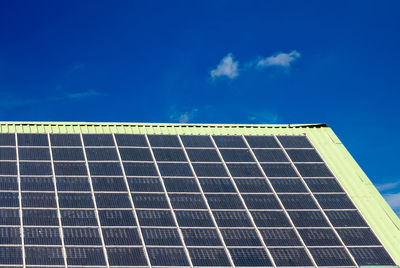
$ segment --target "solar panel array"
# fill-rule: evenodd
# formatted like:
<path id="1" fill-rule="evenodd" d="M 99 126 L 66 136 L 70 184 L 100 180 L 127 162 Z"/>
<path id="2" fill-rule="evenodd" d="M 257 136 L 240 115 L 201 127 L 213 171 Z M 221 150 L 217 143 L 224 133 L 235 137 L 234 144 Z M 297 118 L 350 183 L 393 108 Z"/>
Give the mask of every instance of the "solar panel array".
<path id="1" fill-rule="evenodd" d="M 393 261 L 334 176 L 305 136 L 208 136 L 105 134 L 0 134 L 0 267 L 117 267 L 198 266 L 257 267 L 320 266 L 394 265 Z"/>

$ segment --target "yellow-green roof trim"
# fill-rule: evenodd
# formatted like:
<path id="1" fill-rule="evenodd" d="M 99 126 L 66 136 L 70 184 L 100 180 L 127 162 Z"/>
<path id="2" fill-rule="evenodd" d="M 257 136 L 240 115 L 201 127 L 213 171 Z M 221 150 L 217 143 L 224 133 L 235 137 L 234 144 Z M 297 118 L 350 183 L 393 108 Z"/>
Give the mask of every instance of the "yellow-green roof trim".
<path id="1" fill-rule="evenodd" d="M 306 135 L 317 149 L 326 163 L 340 182 L 355 204 L 391 255 L 396 263 L 400 265 L 400 220 L 380 194 L 332 130 L 325 124 L 266 125 L 247 125 L 237 124 L 233 125 L 217 124 L 175 124 L 131 123 L 86 123 L 64 122 L 0 122 L 0 133 L 116 133 L 139 134 L 158 134 L 219 135 Z"/>

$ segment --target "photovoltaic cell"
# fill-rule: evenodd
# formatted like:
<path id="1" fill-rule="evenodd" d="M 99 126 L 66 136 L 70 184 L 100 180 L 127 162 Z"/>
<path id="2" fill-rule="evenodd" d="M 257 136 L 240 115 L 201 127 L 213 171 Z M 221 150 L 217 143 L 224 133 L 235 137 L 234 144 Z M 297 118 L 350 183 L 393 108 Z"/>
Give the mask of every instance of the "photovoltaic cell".
<path id="1" fill-rule="evenodd" d="M 23 192 L 22 195 L 22 206 L 25 207 L 37 207 L 52 208 L 56 208 L 56 202 L 55 195 L 52 193 L 41 193 Z"/>
<path id="2" fill-rule="evenodd" d="M 225 162 L 253 162 L 255 161 L 250 152 L 248 149 L 220 149 L 220 152 Z"/>
<path id="3" fill-rule="evenodd" d="M 56 162 L 54 163 L 55 175 L 57 175 L 76 176 L 77 175 L 86 175 L 87 177 L 87 172 L 86 165 L 84 162 L 70 163 L 72 162 Z"/>
<path id="4" fill-rule="evenodd" d="M 89 193 L 58 193 L 59 203 L 60 208 L 93 208 L 94 206 L 92 195 Z"/>
<path id="5" fill-rule="evenodd" d="M 127 191 L 127 188 L 123 177 L 92 177 L 92 183 L 94 191 Z"/>
<path id="6" fill-rule="evenodd" d="M 21 264 L 23 263 L 22 258 L 22 247 L 8 246 L 6 247 L 0 247 L 0 264 Z"/>
<path id="7" fill-rule="evenodd" d="M 288 219 L 284 213 L 283 211 L 252 211 L 251 213 L 255 223 L 258 227 L 290 227 L 291 225 Z"/>
<path id="8" fill-rule="evenodd" d="M 17 175 L 17 163 L 15 162 L 0 162 L 0 175 Z"/>
<path id="9" fill-rule="evenodd" d="M 108 258 L 110 265 L 119 266 L 143 266 L 147 265 L 147 262 L 142 248 L 125 248 L 119 247 L 117 248 L 107 248 L 107 252 Z"/>
<path id="10" fill-rule="evenodd" d="M 119 162 L 89 162 L 89 166 L 90 172 L 92 176 L 122 176 L 122 172 L 121 167 Z"/>
<path id="11" fill-rule="evenodd" d="M 338 229 L 336 230 L 343 241 L 347 246 L 353 246 L 372 245 L 380 245 L 380 243 L 376 237 L 371 230 L 372 229 L 364 229 L 353 228 L 351 229 Z"/>
<path id="12" fill-rule="evenodd" d="M 131 210 L 101 210 L 99 211 L 99 215 L 100 221 L 102 226 L 136 226 L 136 221 Z"/>
<path id="13" fill-rule="evenodd" d="M 149 149 L 147 148 L 119 148 L 119 152 L 123 161 L 152 161 L 152 157 Z"/>
<path id="14" fill-rule="evenodd" d="M 229 250 L 235 265 L 237 266 L 241 266 L 246 267 L 253 266 L 272 267 L 272 264 L 268 257 L 267 253 L 261 248 L 230 248 Z"/>
<path id="15" fill-rule="evenodd" d="M 281 147 L 279 145 L 273 136 L 247 136 L 245 137 L 249 145 L 253 148 L 277 148 Z"/>
<path id="16" fill-rule="evenodd" d="M 267 177 L 297 177 L 297 174 L 293 168 L 290 164 L 263 164 L 261 165 Z"/>
<path id="17" fill-rule="evenodd" d="M 223 229 L 222 228 L 221 233 L 227 246 L 262 246 L 261 242 L 258 237 L 256 231 L 253 229 Z"/>
<path id="18" fill-rule="evenodd" d="M 64 240 L 65 245 L 102 245 L 99 232 L 97 228 L 63 228 Z"/>
<path id="19" fill-rule="evenodd" d="M 293 229 L 261 229 L 260 232 L 263 238 L 266 245 L 269 246 L 302 246 L 301 242 L 296 234 Z"/>
<path id="20" fill-rule="evenodd" d="M 103 238 L 104 236 L 104 241 L 107 246 L 110 245 L 141 245 L 141 242 L 138 231 L 136 228 L 103 228 L 102 230 Z"/>
<path id="21" fill-rule="evenodd" d="M 0 209 L 0 225 L 20 225 L 19 210 L 17 209 Z"/>
<path id="22" fill-rule="evenodd" d="M 311 150 L 305 149 L 299 150 L 289 149 L 291 150 L 286 150 L 286 151 L 293 162 L 323 162 L 321 158 L 315 150 Z"/>
<path id="23" fill-rule="evenodd" d="M 366 248 L 360 247 L 362 248 L 349 248 L 351 254 L 352 254 L 356 261 L 359 266 L 364 265 L 395 265 L 394 261 L 391 258 L 385 250 L 384 248 L 380 247 L 364 247 Z"/>
<path id="24" fill-rule="evenodd" d="M 195 172 L 198 177 L 228 177 L 228 175 L 223 165 L 221 164 L 193 164 L 193 167 Z"/>
<path id="25" fill-rule="evenodd" d="M 0 203 L 2 207 L 19 207 L 19 196 L 18 192 L 1 192 L 0 195 Z"/>
<path id="26" fill-rule="evenodd" d="M 277 193 L 304 193 L 308 191 L 300 179 L 291 179 L 287 178 L 285 179 L 270 179 L 270 181 L 274 189 Z"/>
<path id="27" fill-rule="evenodd" d="M 51 177 L 21 177 L 21 190 L 26 191 L 54 191 L 54 187 L 53 178 Z"/>
<path id="28" fill-rule="evenodd" d="M 137 213 L 138 219 L 141 226 L 175 226 L 175 225 L 171 212 L 166 210 L 138 210 Z"/>
<path id="29" fill-rule="evenodd" d="M 67 261 L 68 265 L 101 265 L 105 265 L 105 261 L 104 254 L 102 248 L 79 247 L 78 247 L 67 247 L 66 250 L 67 257 Z"/>
<path id="30" fill-rule="evenodd" d="M 260 170 L 256 164 L 227 164 L 227 166 L 232 177 L 263 177 L 263 175 Z"/>
<path id="31" fill-rule="evenodd" d="M 14 190 L 18 191 L 18 184 L 17 177 L 0 177 L 0 190 Z"/>
<path id="32" fill-rule="evenodd" d="M 242 194 L 242 196 L 248 209 L 281 209 L 281 207 L 277 200 L 275 196 L 271 194 Z"/>
<path id="33" fill-rule="evenodd" d="M 17 134 L 18 140 L 18 146 L 48 146 L 48 139 L 46 134 Z"/>
<path id="34" fill-rule="evenodd" d="M 51 145 L 54 146 L 82 146 L 80 136 L 79 134 L 50 134 Z"/>
<path id="35" fill-rule="evenodd" d="M 104 193 L 97 193 L 95 194 L 97 206 L 99 208 L 131 208 L 131 203 L 130 203 L 128 194 L 105 193 Z"/>
<path id="36" fill-rule="evenodd" d="M 318 202 L 323 209 L 353 209 L 355 208 L 351 201 L 347 196 L 346 194 L 316 194 L 313 196 L 315 196 Z"/>
<path id="37" fill-rule="evenodd" d="M 205 209 L 207 208 L 205 203 L 203 200 L 202 196 L 199 194 L 169 194 L 170 201 L 173 208 L 176 209 Z"/>
<path id="38" fill-rule="evenodd" d="M 230 179 L 199 179 L 203 192 L 235 192 L 235 189 Z"/>
<path id="39" fill-rule="evenodd" d="M 158 163 L 158 165 L 160 172 L 162 176 L 193 176 L 193 174 L 191 170 L 189 165 L 185 163 Z"/>
<path id="40" fill-rule="evenodd" d="M 277 136 L 278 139 L 284 148 L 312 148 L 312 146 L 308 140 L 305 136 Z"/>
<path id="41" fill-rule="evenodd" d="M 214 225 L 212 221 L 211 217 L 208 211 L 175 211 L 175 213 L 178 223 L 181 227 L 213 227 Z M 171 224 L 169 225 L 173 225 L 175 224 Z"/>
<path id="42" fill-rule="evenodd" d="M 139 163 L 123 162 L 124 169 L 127 176 L 158 176 L 157 171 L 153 163 Z"/>
<path id="43" fill-rule="evenodd" d="M 58 177 L 56 178 L 57 190 L 60 191 L 91 191 L 89 182 L 87 177 Z"/>
<path id="44" fill-rule="evenodd" d="M 131 177 L 127 178 L 130 189 L 133 192 L 163 192 L 163 189 L 160 181 L 159 178 L 144 178 L 136 177 L 138 178 Z"/>
<path id="45" fill-rule="evenodd" d="M 64 264 L 64 260 L 61 247 L 25 247 L 25 256 L 26 264 L 37 265 L 62 265 Z"/>
<path id="46" fill-rule="evenodd" d="M 114 146 L 114 142 L 113 138 L 111 134 L 83 134 L 83 139 L 85 146 Z"/>
<path id="47" fill-rule="evenodd" d="M 52 175 L 52 173 L 51 162 L 20 162 L 19 167 L 20 165 L 20 174 L 23 175 Z"/>
<path id="48" fill-rule="evenodd" d="M 158 194 L 140 193 L 136 193 L 131 195 L 135 206 L 137 208 L 169 208 L 169 207 L 165 194 Z"/>
<path id="49" fill-rule="evenodd" d="M 209 205 L 211 209 L 242 209 L 244 208 L 240 200 L 238 195 L 234 194 L 206 194 L 206 197 Z"/>
<path id="50" fill-rule="evenodd" d="M 327 221 L 325 219 L 323 215 L 320 211 L 289 211 L 288 213 L 291 219 L 296 227 L 328 227 L 329 225 Z"/>
<path id="51" fill-rule="evenodd" d="M 148 138 L 150 143 L 152 147 L 181 147 L 177 136 L 175 135 L 148 135 Z"/>
<path id="52" fill-rule="evenodd" d="M 220 239 L 216 230 L 217 229 L 181 229 L 184 238 L 185 244 L 188 246 L 222 246 L 222 243 Z"/>
<path id="53" fill-rule="evenodd" d="M 147 249 L 151 264 L 154 266 L 188 266 L 189 264 L 184 251 L 183 248 L 147 248 Z"/>
<path id="54" fill-rule="evenodd" d="M 147 147 L 147 143 L 146 139 L 144 135 L 143 135 L 123 134 L 115 134 L 115 136 L 118 146 L 128 146 Z"/>
<path id="55" fill-rule="evenodd" d="M 98 225 L 96 217 L 94 210 L 64 210 L 64 209 L 60 211 L 61 217 L 61 221 L 63 226 L 96 226 Z M 98 214 L 102 215 L 101 210 Z M 106 224 L 102 222 L 103 225 L 107 225 Z"/>
<path id="56" fill-rule="evenodd" d="M 190 248 L 189 250 L 189 254 L 194 266 L 209 266 L 213 267 L 224 266 L 230 266 L 230 264 L 227 256 L 223 248 Z"/>
<path id="57" fill-rule="evenodd" d="M 288 158 L 286 156 L 283 151 L 284 150 L 278 149 L 270 149 L 266 150 L 260 149 L 253 150 L 253 151 L 256 157 L 259 162 L 289 162 Z"/>
<path id="58" fill-rule="evenodd" d="M 18 151 L 19 156 L 19 160 L 45 160 L 50 161 L 50 152 L 48 148 L 19 148 Z"/>
<path id="59" fill-rule="evenodd" d="M 213 138 L 216 144 L 219 148 L 246 148 L 246 144 L 244 142 L 241 136 L 213 136 Z"/>
<path id="60" fill-rule="evenodd" d="M 326 211 L 325 213 L 334 227 L 366 227 L 367 225 L 360 215 L 357 211 Z"/>
<path id="61" fill-rule="evenodd" d="M 191 162 L 221 162 L 221 160 L 216 150 L 212 149 L 186 149 L 186 151 Z"/>
<path id="62" fill-rule="evenodd" d="M 187 161 L 184 153 L 182 149 L 153 149 L 153 151 L 156 161 L 160 161 L 183 162 Z"/>
<path id="63" fill-rule="evenodd" d="M 182 135 L 180 137 L 185 147 L 213 147 L 212 141 L 211 140 L 209 136 L 194 136 L 186 135 L 188 136 Z"/>
<path id="64" fill-rule="evenodd" d="M 333 175 L 326 166 L 325 164 L 295 164 L 295 165 L 302 177 L 333 177 Z"/>
<path id="65" fill-rule="evenodd" d="M 272 192 L 272 191 L 265 179 L 234 179 L 235 182 L 238 188 L 241 193 L 265 193 Z"/>
<path id="66" fill-rule="evenodd" d="M 328 192 L 343 192 L 343 190 L 339 184 L 336 180 L 337 179 L 331 178 L 333 179 L 305 179 L 305 181 L 312 192 L 316 193 L 321 192 L 319 193 Z"/>
<path id="67" fill-rule="evenodd" d="M 269 250 L 277 266 L 313 266 L 313 265 L 305 250 L 302 248 L 270 248 Z"/>
<path id="68" fill-rule="evenodd" d="M 60 235 L 59 228 L 24 228 L 24 241 L 25 245 L 61 245 L 61 240 Z"/>
<path id="69" fill-rule="evenodd" d="M 53 161 L 83 161 L 85 160 L 84 155 L 82 148 L 54 148 L 53 146 L 52 151 Z"/>
<path id="70" fill-rule="evenodd" d="M 341 244 L 339 240 L 331 229 L 300 229 L 298 230 L 300 234 L 300 235 L 307 246 L 340 246 Z"/>
<path id="71" fill-rule="evenodd" d="M 1 133 L 0 136 L 0 146 L 15 146 L 15 136 L 16 135 L 12 134 Z"/>
<path id="72" fill-rule="evenodd" d="M 16 151 L 15 147 L 4 147 L 0 148 L 0 160 L 16 160 Z"/>
<path id="73" fill-rule="evenodd" d="M 113 161 L 117 161 L 119 160 L 116 149 L 114 148 L 86 148 L 85 150 L 88 161 L 104 161 L 108 160 Z"/>
<path id="74" fill-rule="evenodd" d="M 213 211 L 213 214 L 218 226 L 221 227 L 251 227 L 252 225 L 250 219 L 245 211 Z"/>
<path id="75" fill-rule="evenodd" d="M 286 209 L 318 209 L 317 205 L 312 198 L 311 195 L 305 194 L 298 194 L 294 195 L 290 194 L 279 194 L 279 197 L 281 201 Z"/>
<path id="76" fill-rule="evenodd" d="M 193 178 L 163 178 L 164 183 L 166 188 L 168 192 L 200 192 L 200 190 L 195 179 Z"/>
<path id="77" fill-rule="evenodd" d="M 165 245 L 170 246 L 181 246 L 182 244 L 177 229 L 167 228 L 142 228 L 142 232 L 144 240 L 146 245 L 157 245 L 161 246 Z"/>
<path id="78" fill-rule="evenodd" d="M 23 223 L 26 227 L 28 225 L 43 226 L 59 226 L 58 218 L 56 210 L 52 210 L 32 209 L 23 209 Z"/>
<path id="79" fill-rule="evenodd" d="M 317 264 L 317 265 L 324 266 L 333 266 L 337 267 L 344 266 L 353 266 L 354 264 L 350 257 L 347 253 L 344 248 L 313 248 L 309 249 L 313 257 Z"/>
<path id="80" fill-rule="evenodd" d="M 0 227 L 0 244 L 21 244 L 21 239 L 20 228 L 10 227 Z"/>

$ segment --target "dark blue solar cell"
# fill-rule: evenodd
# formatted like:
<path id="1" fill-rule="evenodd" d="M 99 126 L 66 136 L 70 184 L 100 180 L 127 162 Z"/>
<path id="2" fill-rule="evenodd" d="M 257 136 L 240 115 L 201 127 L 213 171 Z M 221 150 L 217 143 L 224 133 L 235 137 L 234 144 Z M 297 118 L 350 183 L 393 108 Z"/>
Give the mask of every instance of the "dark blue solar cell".
<path id="1" fill-rule="evenodd" d="M 276 140 L 275 140 L 274 136 L 247 136 L 245 137 L 249 145 L 253 148 L 278 148 L 280 147 Z"/>
<path id="2" fill-rule="evenodd" d="M 372 229 L 359 228 L 361 229 L 356 228 L 353 228 L 349 229 L 336 229 L 336 230 L 343 241 L 347 246 L 370 245 L 381 245 L 380 243 L 374 234 L 371 230 Z"/>
<path id="3" fill-rule="evenodd" d="M 307 150 L 301 149 L 303 150 L 286 150 L 286 151 L 293 162 L 324 162 L 315 150 Z"/>
<path id="4" fill-rule="evenodd" d="M 175 213 L 178 223 L 181 227 L 213 227 L 214 225 L 212 221 L 212 219 L 208 211 L 175 211 Z"/>
<path id="5" fill-rule="evenodd" d="M 82 146 L 80 136 L 79 134 L 50 134 L 51 145 L 54 146 Z"/>
<path id="6" fill-rule="evenodd" d="M 245 211 L 213 211 L 213 214 L 218 226 L 221 227 L 248 227 L 252 226 L 250 219 Z"/>
<path id="7" fill-rule="evenodd" d="M 328 227 L 329 225 L 323 215 L 320 211 L 288 211 L 289 215 L 293 222 L 296 227 Z"/>
<path id="8" fill-rule="evenodd" d="M 63 226 L 96 226 L 98 225 L 96 217 L 94 210 L 62 210 L 60 211 L 61 215 L 61 221 Z"/>
<path id="9" fill-rule="evenodd" d="M 127 189 L 125 181 L 123 177 L 92 177 L 92 183 L 94 191 L 127 191 Z"/>
<path id="10" fill-rule="evenodd" d="M 80 266 L 87 265 L 105 265 L 105 260 L 103 250 L 101 247 L 97 248 L 81 247 L 69 247 L 71 248 L 66 248 L 67 260 L 68 265 L 76 265 Z"/>
<path id="11" fill-rule="evenodd" d="M 242 194 L 242 196 L 245 202 L 248 209 L 281 209 L 281 207 L 278 201 L 274 195 L 272 194 Z"/>
<path id="12" fill-rule="evenodd" d="M 21 244 L 21 237 L 20 228 L 10 227 L 0 227 L 0 244 Z"/>
<path id="13" fill-rule="evenodd" d="M 57 186 L 57 190 L 60 191 L 91 191 L 90 185 L 87 177 L 57 177 L 56 180 Z"/>
<path id="14" fill-rule="evenodd" d="M 0 146 L 15 146 L 15 136 L 16 135 L 12 134 L 1 133 L 0 136 Z"/>
<path id="15" fill-rule="evenodd" d="M 213 138 L 217 146 L 221 148 L 246 148 L 246 145 L 241 136 L 213 136 Z"/>
<path id="16" fill-rule="evenodd" d="M 270 179 L 270 181 L 275 191 L 279 193 L 294 193 L 307 192 L 306 188 L 300 179 Z"/>
<path id="17" fill-rule="evenodd" d="M 236 192 L 236 191 L 230 179 L 199 179 L 203 192 Z"/>
<path id="18" fill-rule="evenodd" d="M 255 161 L 249 149 L 220 149 L 220 152 L 225 162 L 255 162 Z"/>
<path id="19" fill-rule="evenodd" d="M 167 210 L 138 210 L 137 213 L 138 219 L 141 226 L 175 226 L 175 223 L 172 216 L 171 212 Z"/>
<path id="20" fill-rule="evenodd" d="M 325 213 L 334 227 L 366 227 L 367 225 L 360 215 L 357 211 L 326 211 Z"/>
<path id="21" fill-rule="evenodd" d="M 119 162 L 89 162 L 89 166 L 90 172 L 92 176 L 122 176 L 122 170 Z"/>
<path id="22" fill-rule="evenodd" d="M 201 135 L 196 136 L 188 135 L 181 135 L 180 137 L 185 147 L 213 147 L 213 144 L 209 136 L 204 136 L 206 135 L 201 136 Z"/>
<path id="23" fill-rule="evenodd" d="M 339 246 L 342 244 L 341 243 L 333 231 L 334 230 L 328 229 L 300 229 L 298 230 L 300 234 L 300 235 L 307 246 Z"/>
<path id="24" fill-rule="evenodd" d="M 0 209 L 0 225 L 20 225 L 19 209 Z"/>
<path id="25" fill-rule="evenodd" d="M 1 193 L 0 194 L 0 205 L 3 207 L 19 207 L 19 196 L 18 192 L 3 192 Z"/>
<path id="26" fill-rule="evenodd" d="M 86 152 L 87 160 L 90 161 L 103 161 L 107 160 L 114 161 L 118 161 L 119 159 L 117 152 L 115 148 L 85 148 Z"/>
<path id="27" fill-rule="evenodd" d="M 162 176 L 193 176 L 193 174 L 191 170 L 189 165 L 185 163 L 186 164 L 176 163 L 158 163 L 158 165 L 160 172 Z"/>
<path id="28" fill-rule="evenodd" d="M 263 177 L 263 175 L 259 168 L 258 168 L 257 164 L 227 164 L 227 166 L 232 177 Z"/>
<path id="29" fill-rule="evenodd" d="M 179 147 L 181 146 L 177 136 L 175 135 L 148 135 L 148 138 L 150 143 L 152 147 Z"/>
<path id="30" fill-rule="evenodd" d="M 165 194 L 156 194 L 140 193 L 135 193 L 131 195 L 135 206 L 135 208 L 169 208 L 169 205 L 166 198 Z"/>
<path id="31" fill-rule="evenodd" d="M 147 248 L 147 249 L 151 264 L 154 266 L 188 266 L 189 264 L 183 248 Z"/>
<path id="32" fill-rule="evenodd" d="M 260 229 L 260 232 L 263 238 L 265 243 L 267 247 L 274 246 L 300 246 L 302 245 L 300 240 L 297 235 L 293 229 Z"/>
<path id="33" fill-rule="evenodd" d="M 57 206 L 56 201 L 54 193 L 38 193 L 26 192 L 22 192 L 22 206 L 25 207 L 37 207 L 56 208 Z"/>
<path id="34" fill-rule="evenodd" d="M 141 245 L 142 243 L 137 229 L 135 228 L 104 228 L 103 227 L 102 232 L 104 239 L 104 241 L 106 245 Z"/>
<path id="35" fill-rule="evenodd" d="M 53 178 L 51 177 L 21 177 L 21 190 L 26 191 L 54 191 L 54 187 Z"/>
<path id="36" fill-rule="evenodd" d="M 339 184 L 336 180 L 337 179 L 331 178 L 333 179 L 305 179 L 305 181 L 312 192 L 316 193 L 319 192 L 343 192 L 343 190 Z"/>
<path id="37" fill-rule="evenodd" d="M 200 190 L 195 179 L 193 178 L 163 178 L 164 183 L 166 188 L 168 192 L 200 192 Z"/>
<path id="38" fill-rule="evenodd" d="M 11 162 L 11 161 L 9 162 L 0 162 L 0 175 L 17 175 L 17 163 L 15 162 Z"/>
<path id="39" fill-rule="evenodd" d="M 19 160 L 45 160 L 50 161 L 50 153 L 49 148 L 19 148 L 18 150 L 19 156 Z"/>
<path id="40" fill-rule="evenodd" d="M 130 189 L 133 192 L 163 192 L 163 188 L 159 178 L 135 178 L 129 177 L 131 178 L 127 178 Z"/>
<path id="41" fill-rule="evenodd" d="M 17 134 L 18 138 L 18 146 L 48 146 L 48 138 L 46 134 Z"/>
<path id="42" fill-rule="evenodd" d="M 154 164 L 152 163 L 140 163 L 124 162 L 123 165 L 127 176 L 157 176 L 158 174 Z"/>
<path id="43" fill-rule="evenodd" d="M 325 164 L 295 164 L 295 165 L 302 177 L 333 177 L 333 175 L 329 170 Z"/>
<path id="44" fill-rule="evenodd" d="M 209 205 L 211 209 L 243 209 L 244 207 L 238 195 L 234 194 L 206 194 L 206 197 Z"/>
<path id="45" fill-rule="evenodd" d="M 82 175 L 87 175 L 87 171 L 86 164 L 83 162 L 74 163 L 68 162 L 54 162 L 54 167 L 56 176 L 57 175 L 65 175 L 69 176 Z"/>
<path id="46" fill-rule="evenodd" d="M 144 240 L 146 245 L 160 245 L 177 246 L 181 246 L 182 244 L 177 229 L 165 228 L 142 228 L 142 232 Z"/>
<path id="47" fill-rule="evenodd" d="M 121 154 L 121 159 L 124 161 L 153 161 L 150 151 L 148 148 L 119 148 L 120 156 Z"/>
<path id="48" fill-rule="evenodd" d="M 255 223 L 258 227 L 290 227 L 291 225 L 288 219 L 284 213 L 285 212 L 279 211 L 252 211 L 251 213 Z"/>
<path id="49" fill-rule="evenodd" d="M 64 240 L 65 245 L 102 245 L 99 232 L 97 228 L 63 228 Z"/>
<path id="50" fill-rule="evenodd" d="M 346 194 L 317 194 L 313 195 L 315 196 L 320 205 L 323 209 L 355 209 L 355 207 L 351 201 Z"/>
<path id="51" fill-rule="evenodd" d="M 62 248 L 60 247 L 25 247 L 25 258 L 26 264 L 37 265 L 63 265 L 64 263 L 64 258 L 62 252 Z"/>
<path id="52" fill-rule="evenodd" d="M 156 160 L 159 161 L 165 161 L 176 162 L 174 161 L 180 162 L 184 161 L 183 162 L 187 161 L 186 158 L 186 157 L 182 149 L 153 149 L 153 152 Z"/>
<path id="53" fill-rule="evenodd" d="M 22 248 L 20 247 L 6 246 L 8 247 L 0 247 L 0 264 L 21 264 L 23 263 L 22 256 Z"/>
<path id="54" fill-rule="evenodd" d="M 295 194 L 297 195 L 289 194 L 280 194 L 278 195 L 283 205 L 286 209 L 317 209 L 318 207 L 317 205 L 312 198 L 311 195 L 305 194 Z"/>
<path id="55" fill-rule="evenodd" d="M 59 224 L 58 220 L 57 211 L 55 210 L 32 209 L 31 209 L 23 209 L 23 222 L 25 226 L 29 225 L 46 226 L 58 226 Z"/>
<path id="56" fill-rule="evenodd" d="M 186 149 L 187 153 L 190 160 L 190 161 L 195 162 L 221 162 L 221 160 L 216 150 L 214 149 Z"/>
<path id="57" fill-rule="evenodd" d="M 216 229 L 181 229 L 184 239 L 186 245 L 189 246 L 222 246 L 222 243 L 218 235 L 218 233 Z"/>
<path id="58" fill-rule="evenodd" d="M 110 265 L 115 266 L 147 266 L 147 261 L 146 259 L 142 248 L 123 248 L 119 247 L 117 248 L 107 248 L 107 252 L 108 258 Z"/>
<path id="59" fill-rule="evenodd" d="M 20 174 L 23 175 L 52 175 L 52 171 L 51 162 L 20 162 L 19 167 L 20 165 Z"/>
<path id="60" fill-rule="evenodd" d="M 17 177 L 0 177 L 0 190 L 18 190 L 18 182 Z"/>
<path id="61" fill-rule="evenodd" d="M 237 266 L 246 267 L 252 267 L 256 266 L 261 267 L 271 266 L 272 268 L 272 264 L 267 254 L 264 249 L 260 248 L 230 248 L 229 250 L 230 252 L 235 265 Z"/>
<path id="62" fill-rule="evenodd" d="M 0 148 L 0 160 L 16 160 L 16 151 L 15 147 L 2 147 L 4 148 Z"/>
<path id="63" fill-rule="evenodd" d="M 96 203 L 98 208 L 131 208 L 131 205 L 128 194 L 104 193 L 96 193 L 95 195 L 96 199 Z"/>
<path id="64" fill-rule="evenodd" d="M 33 245 L 61 245 L 61 240 L 60 235 L 59 228 L 29 228 L 25 227 L 24 230 L 24 242 L 26 246 L 28 244 Z"/>
<path id="65" fill-rule="evenodd" d="M 147 142 L 145 136 L 143 135 L 125 134 L 115 134 L 115 136 L 118 146 L 145 146 L 143 147 L 147 146 Z"/>
<path id="66" fill-rule="evenodd" d="M 234 180 L 238 188 L 241 193 L 265 193 L 272 192 L 271 188 L 270 187 L 265 179 L 236 179 Z"/>
<path id="67" fill-rule="evenodd" d="M 223 165 L 221 164 L 193 164 L 193 167 L 197 176 L 200 177 L 228 177 L 228 175 Z"/>
<path id="68" fill-rule="evenodd" d="M 277 137 L 284 148 L 312 148 L 312 146 L 311 144 L 305 136 L 279 136 Z"/>
<path id="69" fill-rule="evenodd" d="M 296 172 L 291 165 L 292 164 L 263 164 L 261 165 L 267 177 L 298 177 L 297 173 Z"/>
<path id="70" fill-rule="evenodd" d="M 270 248 L 269 250 L 277 266 L 313 266 L 312 262 L 308 256 L 304 248 Z"/>
<path id="71" fill-rule="evenodd" d="M 229 246 L 260 246 L 262 245 L 260 240 L 255 230 L 253 229 L 222 229 L 221 232 L 222 235 L 226 245 Z"/>
<path id="72" fill-rule="evenodd" d="M 253 151 L 256 157 L 259 162 L 289 162 L 289 161 L 285 154 L 283 150 L 279 149 L 266 150 L 260 149 L 255 149 Z"/>
<path id="73" fill-rule="evenodd" d="M 88 193 L 58 193 L 59 205 L 60 208 L 93 208 L 94 206 L 92 195 Z"/>
<path id="74" fill-rule="evenodd" d="M 134 217 L 133 212 L 130 210 L 101 210 L 99 211 L 99 215 L 100 221 L 102 226 L 136 226 L 136 221 Z"/>
<path id="75" fill-rule="evenodd" d="M 358 248 L 349 248 L 350 252 L 359 266 L 366 265 L 395 265 L 394 261 L 392 259 L 383 247 L 360 247 Z"/>
<path id="76" fill-rule="evenodd" d="M 195 194 L 169 194 L 170 201 L 173 208 L 176 209 L 205 209 L 207 208 L 205 203 L 201 195 L 199 194 L 193 195 Z"/>
<path id="77" fill-rule="evenodd" d="M 345 266 L 354 266 L 354 264 L 350 257 L 347 253 L 344 248 L 310 248 L 309 250 L 318 266 L 332 266 L 336 267 Z"/>
<path id="78" fill-rule="evenodd" d="M 226 253 L 223 248 L 189 248 L 189 254 L 192 262 L 194 266 L 210 266 L 214 267 L 223 266 L 230 266 L 230 263 Z"/>
<path id="79" fill-rule="evenodd" d="M 114 142 L 113 138 L 111 134 L 83 134 L 83 139 L 85 146 L 114 146 Z"/>

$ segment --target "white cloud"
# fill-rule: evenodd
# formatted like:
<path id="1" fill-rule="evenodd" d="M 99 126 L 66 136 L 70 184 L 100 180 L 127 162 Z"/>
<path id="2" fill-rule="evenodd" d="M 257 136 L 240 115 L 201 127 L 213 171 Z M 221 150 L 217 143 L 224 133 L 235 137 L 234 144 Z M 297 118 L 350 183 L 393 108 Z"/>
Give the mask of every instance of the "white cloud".
<path id="1" fill-rule="evenodd" d="M 280 118 L 277 113 L 273 113 L 266 111 L 262 111 L 260 112 L 255 112 L 251 113 L 248 117 L 248 120 L 252 123 L 266 124 L 277 123 L 280 119 Z"/>
<path id="2" fill-rule="evenodd" d="M 300 58 L 301 54 L 295 50 L 294 50 L 289 53 L 281 53 L 265 58 L 258 59 L 257 66 L 260 67 L 278 66 L 285 67 L 290 67 L 291 63 L 297 59 Z"/>
<path id="3" fill-rule="evenodd" d="M 182 123 L 187 123 L 193 120 L 194 116 L 195 118 L 198 112 L 198 108 L 193 108 L 189 110 L 183 111 L 177 111 L 176 107 L 174 106 L 173 105 L 170 109 L 171 111 L 169 117 L 172 121 Z"/>
<path id="4" fill-rule="evenodd" d="M 211 70 L 210 74 L 213 79 L 215 79 L 219 77 L 225 76 L 231 79 L 232 79 L 236 78 L 239 74 L 238 72 L 238 68 L 239 62 L 234 60 L 232 54 L 229 54 L 223 58 L 215 70 Z"/>
<path id="5" fill-rule="evenodd" d="M 376 187 L 378 190 L 383 192 L 384 191 L 391 190 L 397 188 L 397 186 L 400 186 L 400 181 L 396 182 L 389 183 L 381 184 L 376 185 Z"/>
<path id="6" fill-rule="evenodd" d="M 383 196 L 392 208 L 392 209 L 396 211 L 399 215 L 400 217 L 400 193 L 397 193 L 393 194 L 387 194 L 383 195 Z"/>

